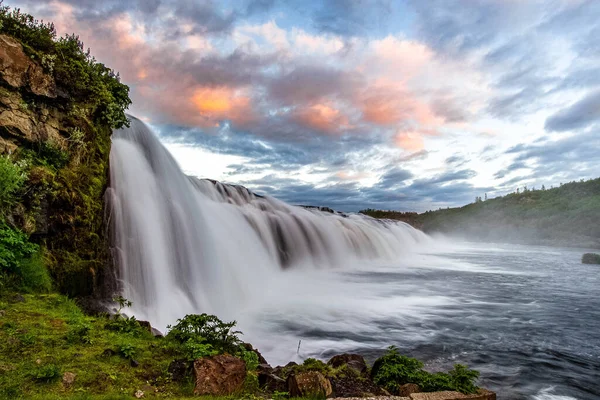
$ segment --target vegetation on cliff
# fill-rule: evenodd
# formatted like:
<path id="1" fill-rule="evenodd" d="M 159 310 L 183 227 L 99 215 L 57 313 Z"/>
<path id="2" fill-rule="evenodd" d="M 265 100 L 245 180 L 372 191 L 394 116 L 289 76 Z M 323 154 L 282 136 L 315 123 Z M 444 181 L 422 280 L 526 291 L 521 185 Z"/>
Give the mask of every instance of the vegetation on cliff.
<path id="1" fill-rule="evenodd" d="M 104 222 L 104 192 L 107 182 L 111 131 L 128 123 L 125 110 L 131 102 L 128 96 L 129 88 L 120 82 L 117 74 L 94 59 L 75 35 L 57 37 L 53 24 L 35 20 L 32 16 L 5 6 L 0 3 L 0 181 L 2 185 L 0 192 L 0 253 L 14 239 L 22 240 L 26 234 L 38 246 L 35 256 L 38 264 L 46 266 L 59 290 L 72 295 L 85 296 L 95 294 L 110 295 L 110 288 L 101 294 L 103 283 L 110 280 L 108 244 Z M 24 260 L 32 256 L 29 251 L 14 253 Z M 6 277 L 7 266 L 1 265 L 0 277 Z"/>
<path id="2" fill-rule="evenodd" d="M 429 233 L 439 232 L 460 235 L 470 239 L 496 241 L 505 241 L 538 244 L 600 247 L 600 226 L 597 222 L 600 218 L 600 178 L 592 180 L 566 183 L 555 188 L 538 190 L 526 188 L 505 196 L 484 200 L 479 199 L 474 203 L 458 208 L 440 209 L 419 214 L 377 210 L 362 210 L 361 213 L 377 218 L 395 219 L 406 222 Z"/>

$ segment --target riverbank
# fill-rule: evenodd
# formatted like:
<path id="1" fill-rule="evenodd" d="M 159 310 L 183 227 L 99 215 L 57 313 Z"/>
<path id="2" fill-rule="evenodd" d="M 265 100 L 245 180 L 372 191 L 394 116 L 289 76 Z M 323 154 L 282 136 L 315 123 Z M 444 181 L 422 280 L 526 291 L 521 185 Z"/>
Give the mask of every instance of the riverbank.
<path id="1" fill-rule="evenodd" d="M 358 397 L 405 395 L 430 389 L 458 389 L 468 393 L 479 390 L 472 384 L 478 373 L 459 367 L 448 374 L 431 374 L 421 370 L 422 365 L 416 360 L 401 356 L 391 349 L 370 368 L 359 355 L 338 355 L 326 363 L 310 358 L 299 365 L 292 363 L 274 368 L 250 345 L 236 342 L 237 338 L 232 326 L 209 316 L 187 316 L 188 328 L 198 321 L 208 321 L 212 330 L 203 328 L 202 337 L 195 337 L 180 323 L 171 328 L 172 333 L 164 337 L 144 322 L 126 317 L 119 310 L 116 315 L 101 314 L 93 316 L 85 315 L 74 300 L 58 294 L 29 294 L 10 292 L 0 296 L 0 399 L 49 399 L 54 398 L 97 399 L 162 398 L 178 399 L 204 395 L 211 399 L 230 399 Z M 210 332 L 214 332 L 231 346 L 228 354 L 211 339 Z M 408 380 L 419 382 L 422 387 L 403 384 Z M 409 366 L 410 376 L 403 373 L 402 366 Z M 120 299 L 121 307 L 127 307 L 128 301 Z M 493 399 L 487 393 L 483 399 Z"/>

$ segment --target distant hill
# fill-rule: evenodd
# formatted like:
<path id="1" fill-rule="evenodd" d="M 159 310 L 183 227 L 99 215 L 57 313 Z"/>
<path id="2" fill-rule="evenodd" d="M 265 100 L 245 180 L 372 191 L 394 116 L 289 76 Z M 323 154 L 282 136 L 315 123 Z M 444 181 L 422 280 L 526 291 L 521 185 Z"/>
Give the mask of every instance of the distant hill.
<path id="1" fill-rule="evenodd" d="M 582 247 L 600 247 L 600 178 L 592 180 L 568 183 L 556 188 L 537 190 L 525 190 L 519 193 L 512 193 L 502 197 L 478 201 L 459 208 L 451 208 L 421 213 L 374 210 L 368 209 L 360 212 L 376 218 L 394 219 L 406 222 L 428 233 L 443 233 L 461 237 L 470 240 Z"/>

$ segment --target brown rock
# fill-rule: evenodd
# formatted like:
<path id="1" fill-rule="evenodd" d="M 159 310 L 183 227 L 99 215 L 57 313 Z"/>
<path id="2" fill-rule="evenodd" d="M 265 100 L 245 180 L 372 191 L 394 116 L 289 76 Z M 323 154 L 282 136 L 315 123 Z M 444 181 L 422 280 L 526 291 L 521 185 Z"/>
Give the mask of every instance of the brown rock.
<path id="1" fill-rule="evenodd" d="M 241 390 L 246 376 L 246 366 L 244 361 L 235 357 L 228 355 L 219 355 L 200 359 L 194 361 L 195 386 L 194 395 L 229 395 Z"/>
<path id="2" fill-rule="evenodd" d="M 148 331 L 150 333 L 152 333 L 152 329 L 151 325 L 149 321 L 143 321 L 137 320 L 138 324 L 144 329 Z"/>
<path id="3" fill-rule="evenodd" d="M 479 392 L 475 394 L 463 394 L 458 392 L 450 391 L 446 391 L 426 393 L 416 393 L 410 394 L 410 399 L 413 400 L 496 400 L 496 393 L 483 389 L 479 389 Z"/>
<path id="4" fill-rule="evenodd" d="M 54 79 L 43 71 L 42 67 L 33 62 L 23 51 L 22 45 L 16 40 L 6 35 L 0 35 L 0 77 L 9 85 L 15 88 L 20 88 L 28 85 L 30 89 L 34 94 L 52 98 L 56 98 L 56 87 Z"/>
<path id="5" fill-rule="evenodd" d="M 422 391 L 421 390 L 418 384 L 408 383 L 401 386 L 400 385 L 399 392 L 399 396 L 407 397 L 411 394 L 415 393 L 419 393 Z"/>
<path id="6" fill-rule="evenodd" d="M 332 393 L 332 386 L 328 379 L 323 376 L 320 372 L 313 371 L 309 371 L 291 375 L 287 379 L 288 389 L 290 397 L 329 397 Z"/>
<path id="7" fill-rule="evenodd" d="M 65 372 L 62 379 L 63 386 L 66 388 L 70 388 L 73 384 L 75 380 L 76 376 L 77 375 L 71 372 Z"/>
<path id="8" fill-rule="evenodd" d="M 368 368 L 366 363 L 363 357 L 357 354 L 341 354 L 333 357 L 326 363 L 334 368 L 338 368 L 344 365 L 346 365 L 351 368 L 362 374 L 366 373 Z"/>

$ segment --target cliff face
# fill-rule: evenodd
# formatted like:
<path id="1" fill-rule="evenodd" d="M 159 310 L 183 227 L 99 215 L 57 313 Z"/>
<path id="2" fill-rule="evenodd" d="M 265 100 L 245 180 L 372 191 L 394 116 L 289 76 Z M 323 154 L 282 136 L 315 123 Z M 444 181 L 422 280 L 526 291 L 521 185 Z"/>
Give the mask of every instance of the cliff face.
<path id="1" fill-rule="evenodd" d="M 85 96 L 78 97 L 68 88 L 56 83 L 52 54 L 34 53 L 15 38 L 2 34 L 0 38 L 0 155 L 8 155 L 25 170 L 27 175 L 26 188 L 18 203 L 12 207 L 6 218 L 9 223 L 28 234 L 45 248 L 44 260 L 58 289 L 67 294 L 77 296 L 108 296 L 114 287 L 110 265 L 104 214 L 103 194 L 107 184 L 111 126 L 96 116 L 97 107 L 90 106 L 91 100 Z"/>

